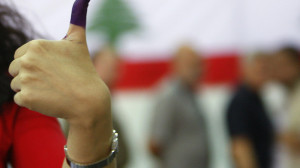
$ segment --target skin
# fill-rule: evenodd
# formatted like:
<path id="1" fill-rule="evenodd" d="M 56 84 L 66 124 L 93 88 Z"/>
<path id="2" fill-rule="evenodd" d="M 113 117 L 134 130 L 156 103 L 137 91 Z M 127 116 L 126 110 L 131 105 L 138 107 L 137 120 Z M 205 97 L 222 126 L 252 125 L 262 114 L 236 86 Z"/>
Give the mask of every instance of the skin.
<path id="1" fill-rule="evenodd" d="M 284 86 L 290 90 L 293 90 L 294 87 L 297 82 L 298 82 L 300 74 L 300 66 L 298 61 L 292 60 L 287 54 L 289 53 L 280 52 L 276 54 L 275 55 L 273 60 L 274 68 L 274 78 L 284 85 Z"/>
<path id="2" fill-rule="evenodd" d="M 291 153 L 292 154 L 298 156 L 300 155 L 300 139 L 298 133 L 295 131 L 289 131 L 285 133 L 284 133 L 279 136 L 279 141 L 287 146 L 289 150 Z"/>
<path id="3" fill-rule="evenodd" d="M 267 63 L 271 60 L 267 57 L 269 56 L 263 55 L 262 54 L 260 55 L 254 56 L 253 60 L 249 60 L 248 62 L 244 62 L 242 69 L 243 77 L 244 82 L 251 88 L 255 91 L 259 91 L 265 84 L 267 82 L 270 80 L 271 76 L 270 72 L 271 68 L 269 64 Z"/>
<path id="4" fill-rule="evenodd" d="M 300 68 L 299 62 L 292 59 L 287 55 L 289 53 L 283 52 L 279 52 L 275 54 L 273 62 L 274 62 L 274 78 L 284 85 L 288 90 L 292 93 L 295 87 L 299 80 L 300 72 Z M 300 155 L 300 140 L 299 133 L 294 130 L 290 130 L 285 133 L 281 134 L 279 137 L 280 142 L 281 142 L 287 146 L 292 154 L 296 155 Z"/>
<path id="5" fill-rule="evenodd" d="M 113 48 L 106 46 L 94 55 L 93 60 L 94 65 L 99 76 L 103 81 L 109 88 L 113 96 L 114 87 L 119 78 L 120 74 L 120 69 L 122 68 L 121 61 L 121 60 L 117 54 L 118 53 L 113 50 Z M 114 120 L 113 123 L 114 127 L 119 133 L 119 150 L 118 157 L 117 161 L 118 167 L 125 167 L 127 164 L 129 159 L 128 147 L 122 133 L 122 128 L 118 120 Z"/>
<path id="6" fill-rule="evenodd" d="M 269 70 L 270 72 L 270 68 L 268 64 L 268 59 L 265 55 L 260 57 L 256 57 L 252 60 L 244 63 L 243 68 L 244 82 L 252 89 L 256 92 L 260 90 L 269 79 L 270 75 Z M 255 155 L 252 142 L 251 141 L 248 137 L 244 136 L 236 136 L 231 139 L 231 150 L 234 161 L 237 168 L 256 168 L 258 163 L 257 162 L 255 158 Z"/>
<path id="7" fill-rule="evenodd" d="M 235 161 L 235 166 L 238 168 L 257 168 L 256 162 L 253 149 L 252 144 L 247 137 L 240 136 L 234 138 L 231 143 L 232 143 L 231 147 L 232 155 Z"/>
<path id="8" fill-rule="evenodd" d="M 67 138 L 68 154 L 71 159 L 79 163 L 86 164 L 94 162 L 106 158 L 109 154 L 112 141 L 112 125 L 110 101 L 110 94 L 108 88 L 99 77 L 90 59 L 86 41 L 85 29 L 83 27 L 71 24 L 67 36 L 64 40 L 57 41 L 37 40 L 32 41 L 20 47 L 15 54 L 15 59 L 11 64 L 9 68 L 9 72 L 14 78 L 11 83 L 11 87 L 16 93 L 14 100 L 18 105 L 43 114 L 49 116 L 62 118 L 66 119 L 70 126 L 68 140 Z M 115 161 L 106 168 L 112 168 L 116 167 Z M 69 167 L 65 162 L 62 167 L 65 168 Z"/>
<path id="9" fill-rule="evenodd" d="M 151 139 L 148 145 L 148 148 L 149 150 L 152 154 L 153 155 L 159 158 L 160 156 L 161 158 L 162 151 L 162 147 L 156 142 L 152 139 Z"/>
<path id="10" fill-rule="evenodd" d="M 174 76 L 178 77 L 183 83 L 190 87 L 194 88 L 198 85 L 199 79 L 202 73 L 203 69 L 202 70 L 203 63 L 201 57 L 191 48 L 187 46 L 182 46 L 179 50 L 173 60 L 173 65 Z"/>

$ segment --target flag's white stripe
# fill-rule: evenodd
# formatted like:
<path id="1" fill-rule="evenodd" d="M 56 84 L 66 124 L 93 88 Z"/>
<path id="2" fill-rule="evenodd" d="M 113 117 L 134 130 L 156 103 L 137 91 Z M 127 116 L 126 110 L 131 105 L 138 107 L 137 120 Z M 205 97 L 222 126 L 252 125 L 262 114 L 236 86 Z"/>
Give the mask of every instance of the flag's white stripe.
<path id="1" fill-rule="evenodd" d="M 198 49 L 206 52 L 216 51 L 265 48 L 276 47 L 286 42 L 293 43 L 300 45 L 300 0 L 268 0 L 264 1 L 258 0 L 150 0 L 126 0 L 140 19 L 141 30 L 129 35 L 125 36 L 121 42 L 121 50 L 127 58 L 132 60 L 155 59 L 160 59 L 162 55 L 169 57 L 171 52 L 180 44 L 186 42 L 192 43 Z M 13 0 L 24 15 L 28 16 L 33 23 L 40 31 L 50 35 L 54 39 L 59 39 L 63 37 L 67 29 L 70 16 L 71 6 L 74 0 L 45 0 L 41 1 L 31 0 Z M 104 40 L 93 35 L 89 35 L 89 43 L 92 50 L 98 49 Z M 96 11 L 96 7 L 104 1 L 101 0 L 91 1 L 89 15 L 90 16 Z M 142 57 L 135 57 L 138 55 Z"/>

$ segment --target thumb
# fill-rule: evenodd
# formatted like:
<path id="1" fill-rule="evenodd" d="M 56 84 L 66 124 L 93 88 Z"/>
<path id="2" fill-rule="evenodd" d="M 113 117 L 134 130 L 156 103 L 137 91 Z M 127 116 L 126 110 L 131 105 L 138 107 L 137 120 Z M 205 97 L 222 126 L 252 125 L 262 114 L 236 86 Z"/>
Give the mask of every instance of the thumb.
<path id="1" fill-rule="evenodd" d="M 86 43 L 86 34 L 85 30 L 86 26 L 86 20 L 88 5 L 90 1 L 91 0 L 76 0 L 74 3 L 72 10 L 70 25 L 68 32 L 64 39 L 66 40 L 78 42 L 82 43 Z"/>

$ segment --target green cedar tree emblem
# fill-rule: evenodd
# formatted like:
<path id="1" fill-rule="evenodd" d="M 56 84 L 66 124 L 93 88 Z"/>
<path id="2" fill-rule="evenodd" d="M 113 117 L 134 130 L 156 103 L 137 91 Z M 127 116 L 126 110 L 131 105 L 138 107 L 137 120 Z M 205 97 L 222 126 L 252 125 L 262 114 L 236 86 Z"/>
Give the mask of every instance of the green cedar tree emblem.
<path id="1" fill-rule="evenodd" d="M 131 9 L 128 5 L 124 0 L 105 0 L 96 13 L 92 21 L 92 25 L 89 27 L 89 31 L 98 33 L 104 35 L 106 41 L 110 46 L 115 47 L 120 39 L 120 37 L 124 34 L 134 30 L 139 27 L 138 26 L 137 20 Z"/>

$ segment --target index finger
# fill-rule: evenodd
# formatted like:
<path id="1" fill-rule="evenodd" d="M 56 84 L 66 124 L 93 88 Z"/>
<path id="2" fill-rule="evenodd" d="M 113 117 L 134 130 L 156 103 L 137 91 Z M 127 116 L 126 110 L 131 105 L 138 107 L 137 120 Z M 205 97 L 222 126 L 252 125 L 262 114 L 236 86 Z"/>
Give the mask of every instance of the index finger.
<path id="1" fill-rule="evenodd" d="M 28 48 L 29 42 L 20 47 L 16 50 L 14 55 L 14 59 L 20 58 L 22 56 L 27 52 Z"/>
<path id="2" fill-rule="evenodd" d="M 16 59 L 12 61 L 9 67 L 9 74 L 14 77 L 18 75 L 20 70 L 20 59 Z"/>

